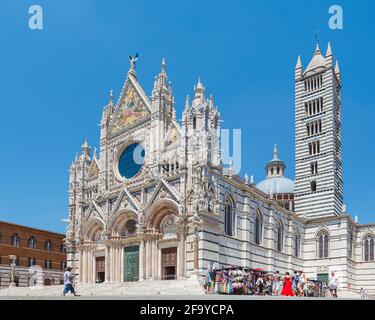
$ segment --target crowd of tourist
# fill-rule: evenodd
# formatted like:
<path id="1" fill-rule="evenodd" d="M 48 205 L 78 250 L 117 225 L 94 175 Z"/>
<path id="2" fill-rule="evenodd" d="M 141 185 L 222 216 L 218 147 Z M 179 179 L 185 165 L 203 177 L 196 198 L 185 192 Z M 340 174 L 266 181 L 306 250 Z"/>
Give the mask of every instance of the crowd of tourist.
<path id="1" fill-rule="evenodd" d="M 317 297 L 325 297 L 329 289 L 333 297 L 337 297 L 337 279 L 332 272 L 329 283 L 321 281 L 307 279 L 306 274 L 302 271 L 294 271 L 292 276 L 288 271 L 283 275 L 277 271 L 273 273 L 265 272 L 258 269 L 224 268 L 218 269 L 214 267 L 210 266 L 207 271 L 204 287 L 207 293 L 228 294 L 263 295 L 269 295 Z"/>

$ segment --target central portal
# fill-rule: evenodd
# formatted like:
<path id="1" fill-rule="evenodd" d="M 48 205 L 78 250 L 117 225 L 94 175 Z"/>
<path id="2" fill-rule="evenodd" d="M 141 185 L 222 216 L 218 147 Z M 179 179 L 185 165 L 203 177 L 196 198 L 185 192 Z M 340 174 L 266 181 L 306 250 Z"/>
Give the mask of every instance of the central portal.
<path id="1" fill-rule="evenodd" d="M 171 280 L 176 279 L 177 261 L 177 250 L 176 246 L 171 248 L 166 248 L 161 250 L 162 256 L 162 279 L 165 280 Z"/>
<path id="2" fill-rule="evenodd" d="M 139 279 L 139 246 L 130 246 L 124 248 L 124 281 L 138 281 Z"/>

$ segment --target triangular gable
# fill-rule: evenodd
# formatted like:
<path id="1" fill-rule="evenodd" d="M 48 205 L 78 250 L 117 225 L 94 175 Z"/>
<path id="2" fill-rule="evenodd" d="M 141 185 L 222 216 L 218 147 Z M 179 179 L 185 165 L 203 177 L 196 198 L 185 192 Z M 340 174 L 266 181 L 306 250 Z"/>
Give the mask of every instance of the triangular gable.
<path id="1" fill-rule="evenodd" d="M 98 177 L 99 175 L 99 165 L 97 159 L 94 157 L 89 169 L 88 174 L 88 180 L 94 179 Z"/>
<path id="2" fill-rule="evenodd" d="M 84 219 L 86 221 L 91 217 L 97 217 L 104 221 L 104 215 L 100 207 L 93 201 L 90 204 Z"/>
<path id="3" fill-rule="evenodd" d="M 151 110 L 150 103 L 146 95 L 143 90 L 140 86 L 138 82 L 134 79 L 132 75 L 128 75 L 128 77 L 125 83 L 116 107 L 116 111 L 111 125 L 111 134 L 114 135 L 133 127 L 138 124 L 150 118 Z"/>
<path id="4" fill-rule="evenodd" d="M 153 194 L 147 203 L 146 207 L 145 205 L 145 210 L 150 207 L 157 198 L 168 198 L 168 197 L 177 202 L 179 202 L 179 197 L 177 193 L 175 191 L 172 186 L 171 186 L 166 182 L 162 178 L 161 181 L 160 181 L 155 189 Z"/>
<path id="5" fill-rule="evenodd" d="M 164 141 L 164 147 L 167 148 L 175 145 L 179 145 L 180 143 L 180 134 L 178 130 L 174 125 L 172 128 L 170 128 L 168 132 Z"/>
<path id="6" fill-rule="evenodd" d="M 129 207 L 137 211 L 139 210 L 139 204 L 137 200 L 135 199 L 134 198 L 126 188 L 123 188 L 120 195 L 117 200 L 113 211 L 112 214 L 118 211 L 120 208 Z"/>

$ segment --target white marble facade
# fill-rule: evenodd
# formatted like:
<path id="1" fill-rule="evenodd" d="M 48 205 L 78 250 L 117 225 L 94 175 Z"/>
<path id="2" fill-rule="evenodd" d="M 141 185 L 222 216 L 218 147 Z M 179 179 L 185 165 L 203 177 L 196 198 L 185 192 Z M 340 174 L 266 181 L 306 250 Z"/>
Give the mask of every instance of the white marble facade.
<path id="1" fill-rule="evenodd" d="M 163 59 L 161 71 L 155 78 L 150 99 L 144 92 L 138 80 L 135 69 L 136 57 L 131 57 L 131 66 L 116 105 L 111 92 L 108 104 L 104 107 L 100 127 L 100 146 L 92 152 L 87 140 L 83 143 L 81 153 L 77 155 L 70 168 L 69 191 L 69 226 L 67 232 L 68 260 L 80 282 L 91 283 L 96 281 L 117 282 L 156 279 L 180 279 L 203 275 L 210 264 L 284 271 L 304 270 L 310 278 L 322 278 L 332 271 L 337 272 L 341 288 L 359 290 L 360 286 L 375 292 L 375 271 L 374 250 L 375 224 L 361 225 L 350 217 L 343 205 L 338 213 L 342 193 L 341 166 L 341 146 L 333 157 L 316 157 L 315 161 L 331 173 L 327 175 L 311 172 L 317 182 L 316 190 L 310 190 L 312 179 L 309 175 L 310 158 L 302 157 L 300 151 L 309 144 L 299 144 L 296 150 L 297 176 L 295 183 L 284 176 L 285 164 L 279 159 L 275 148 L 274 157 L 267 165 L 267 178 L 256 185 L 247 176 L 243 179 L 222 163 L 220 139 L 220 114 L 211 95 L 207 98 L 203 84 L 198 80 L 192 100 L 187 95 L 181 123 L 177 122 L 171 83 L 167 81 L 166 65 Z M 334 68 L 330 46 L 325 58 L 316 50 L 312 61 L 304 72 L 299 58 L 296 68 L 296 82 L 304 83 L 317 76 L 326 90 L 322 93 L 319 84 L 308 95 L 319 97 L 329 91 L 336 90 L 341 81 L 338 65 Z M 308 115 L 324 123 L 314 139 L 321 139 L 322 148 L 329 148 L 336 135 L 326 128 L 336 119 L 341 120 L 341 97 L 337 111 L 337 96 L 335 104 L 328 113 Z M 298 113 L 308 100 L 298 89 L 296 93 L 296 139 L 303 139 L 308 121 Z M 125 158 L 132 145 L 144 147 L 144 160 L 137 166 Z M 321 180 L 324 187 L 320 196 Z M 322 206 L 321 213 L 314 208 Z"/>

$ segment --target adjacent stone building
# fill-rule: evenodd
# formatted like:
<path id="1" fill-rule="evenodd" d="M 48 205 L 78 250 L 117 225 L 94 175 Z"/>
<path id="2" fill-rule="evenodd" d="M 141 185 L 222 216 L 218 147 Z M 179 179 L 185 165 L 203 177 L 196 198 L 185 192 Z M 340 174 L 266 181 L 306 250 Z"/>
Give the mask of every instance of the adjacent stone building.
<path id="1" fill-rule="evenodd" d="M 38 284 L 50 285 L 51 284 L 60 284 L 63 278 L 63 274 L 67 261 L 67 257 L 64 242 L 65 235 L 52 232 L 6 222 L 0 222 L 0 287 L 8 287 L 11 283 L 12 261 L 11 256 L 13 256 L 15 267 L 14 284 L 17 286 L 30 286 Z"/>
<path id="2" fill-rule="evenodd" d="M 327 279 L 329 272 L 335 271 L 339 278 L 341 289 L 367 288 L 369 292 L 375 291 L 375 269 L 374 252 L 375 224 L 361 225 L 352 219 L 343 206 L 341 108 L 341 76 L 329 45 L 324 57 L 318 45 L 308 66 L 304 70 L 300 57 L 295 68 L 295 156 L 296 168 L 295 181 L 285 177 L 285 163 L 279 159 L 276 145 L 273 158 L 266 166 L 266 179 L 257 184 L 251 179 L 234 174 L 232 165 L 222 162 L 220 115 L 212 96 L 207 97 L 204 86 L 199 79 L 191 99 L 187 95 L 181 123 L 177 121 L 171 82 L 167 81 L 166 65 L 163 59 L 160 73 L 156 76 L 150 98 L 143 90 L 135 72 L 136 57 L 131 57 L 131 66 L 116 105 L 111 92 L 108 104 L 104 107 L 100 127 L 99 150 L 92 153 L 87 140 L 83 143 L 81 153 L 77 155 L 70 168 L 69 189 L 69 226 L 67 232 L 68 262 L 81 282 L 105 281 L 110 282 L 182 278 L 202 276 L 210 264 L 281 271 L 304 270 L 310 278 Z"/>

